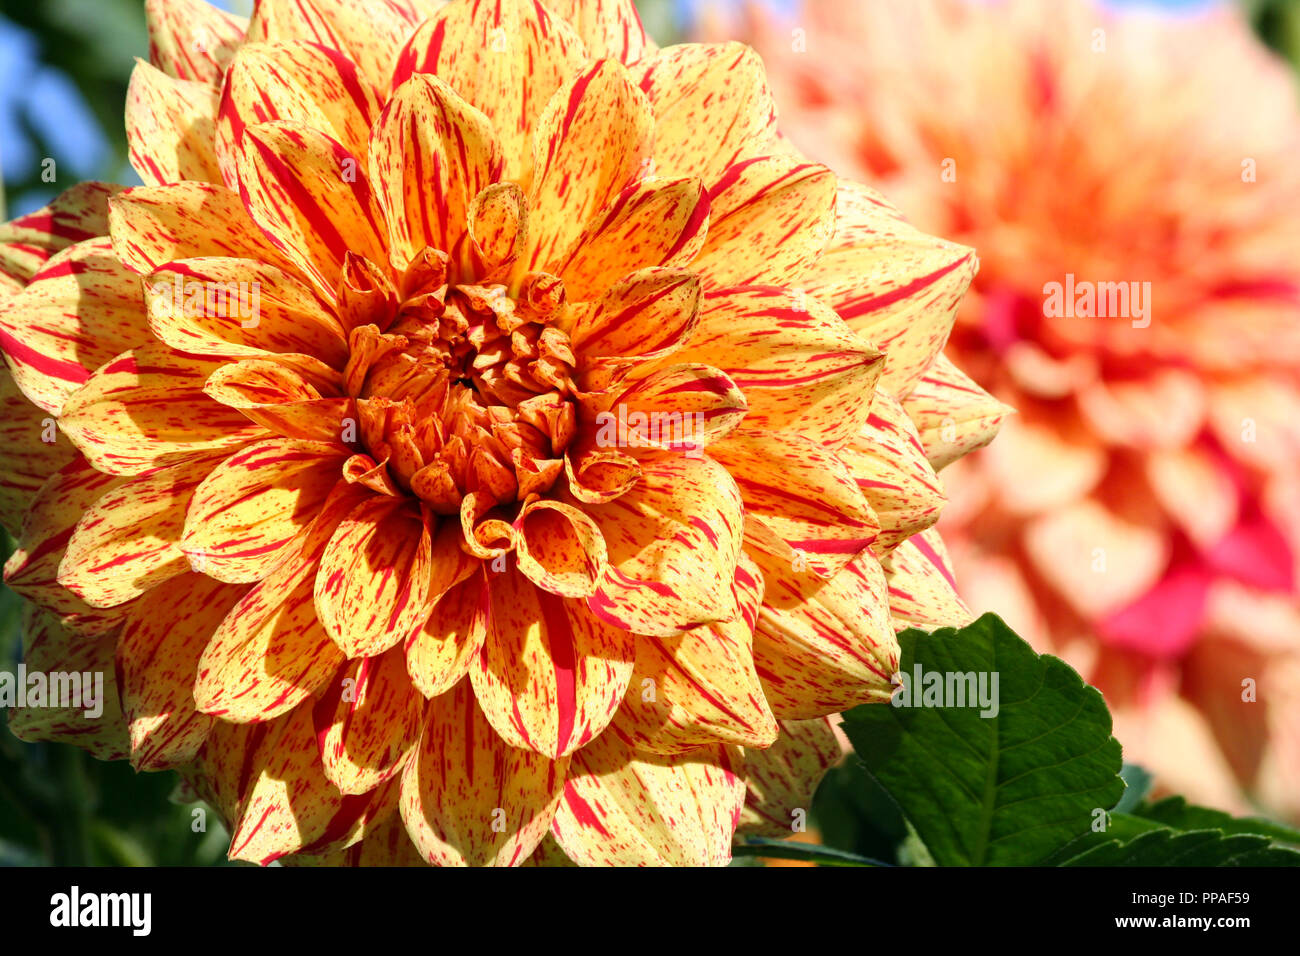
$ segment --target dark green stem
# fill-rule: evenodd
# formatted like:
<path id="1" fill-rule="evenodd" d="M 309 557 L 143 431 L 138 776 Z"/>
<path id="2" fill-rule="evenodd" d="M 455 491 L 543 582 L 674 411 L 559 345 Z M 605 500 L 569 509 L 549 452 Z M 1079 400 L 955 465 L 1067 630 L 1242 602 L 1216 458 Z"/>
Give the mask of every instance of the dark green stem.
<path id="1" fill-rule="evenodd" d="M 91 795 L 82 763 L 86 759 L 80 750 L 70 746 L 63 745 L 53 748 L 59 783 L 59 801 L 47 828 L 51 838 L 51 860 L 55 866 L 85 866 L 90 864 L 89 839 L 89 824 Z"/>

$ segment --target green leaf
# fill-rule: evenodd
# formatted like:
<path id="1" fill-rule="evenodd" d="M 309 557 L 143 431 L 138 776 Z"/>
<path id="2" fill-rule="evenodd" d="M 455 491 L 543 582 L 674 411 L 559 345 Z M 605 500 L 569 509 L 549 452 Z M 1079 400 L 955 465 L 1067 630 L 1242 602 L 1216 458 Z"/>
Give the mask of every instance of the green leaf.
<path id="1" fill-rule="evenodd" d="M 1300 852 L 1275 845 L 1266 837 L 1250 834 L 1226 834 L 1218 830 L 1198 830 L 1182 832 L 1162 828 L 1150 831 L 1124 843 L 1112 841 L 1093 848 L 1064 862 L 1063 866 L 1147 866 L 1170 867 L 1244 866 L 1300 866 Z"/>
<path id="2" fill-rule="evenodd" d="M 1295 828 L 1261 818 L 1242 817 L 1238 818 L 1222 811 L 1190 804 L 1183 797 L 1173 796 L 1141 807 L 1134 811 L 1137 816 L 1163 826 L 1177 830 L 1196 830 L 1213 829 L 1222 831 L 1227 834 L 1252 834 L 1266 837 L 1276 842 L 1300 846 L 1300 831 Z"/>
<path id="3" fill-rule="evenodd" d="M 760 857 L 772 859 L 789 859 L 829 866 L 889 866 L 887 863 L 831 847 L 758 837 L 750 837 L 733 847 L 733 857 Z"/>
<path id="4" fill-rule="evenodd" d="M 840 764 L 830 769 L 823 778 L 814 796 L 811 811 L 811 824 L 821 835 L 824 844 L 889 863 L 898 863 L 898 849 L 908 835 L 908 827 L 889 795 L 867 772 L 860 759 L 851 754 Z"/>
<path id="5" fill-rule="evenodd" d="M 89 834 L 98 857 L 104 859 L 109 865 L 120 866 L 145 867 L 154 865 L 154 861 L 145 847 L 131 835 L 120 831 L 100 821 L 94 821 L 89 828 Z"/>
<path id="6" fill-rule="evenodd" d="M 1090 827 L 1088 832 L 1069 842 L 1043 861 L 1044 865 L 1057 866 L 1094 848 L 1114 843 L 1124 843 L 1146 833 L 1163 829 L 1158 823 L 1133 815 L 1112 811 L 1105 819 L 1105 830 L 1097 830 Z M 1099 823 L 1095 819 L 1091 827 L 1096 827 Z"/>
<path id="7" fill-rule="evenodd" d="M 871 775 L 882 785 L 917 832 L 938 865 L 1030 865 L 1042 863 L 1068 842 L 1087 832 L 1098 811 L 1115 806 L 1123 791 L 1120 744 L 1111 735 L 1111 720 L 1101 695 L 1060 659 L 1037 653 L 994 615 L 986 615 L 962 630 L 942 629 L 930 635 L 911 630 L 900 634 L 902 686 L 891 705 L 863 705 L 845 714 L 844 729 Z M 956 698 L 956 691 L 968 689 L 959 675 L 984 680 L 985 699 L 995 707 Z M 938 707 L 932 692 L 935 678 L 950 692 Z M 920 687 L 914 687 L 917 666 L 921 668 Z"/>

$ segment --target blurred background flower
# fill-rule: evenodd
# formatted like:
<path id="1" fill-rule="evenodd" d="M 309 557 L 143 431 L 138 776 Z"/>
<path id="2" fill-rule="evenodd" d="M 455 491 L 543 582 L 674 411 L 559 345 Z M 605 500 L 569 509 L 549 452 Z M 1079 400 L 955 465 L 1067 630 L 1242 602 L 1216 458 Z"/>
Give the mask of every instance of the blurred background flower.
<path id="1" fill-rule="evenodd" d="M 1295 568 L 1300 548 L 1300 256 L 1300 117 L 1294 77 L 1248 30 L 1253 21 L 1277 50 L 1295 52 L 1297 4 L 1100 4 L 1084 0 L 880 0 L 854 4 L 810 0 L 794 9 L 715 12 L 700 30 L 749 39 L 766 59 L 786 134 L 809 156 L 881 189 L 921 228 L 977 248 L 982 269 L 959 317 L 948 352 L 981 384 L 1021 411 L 991 448 L 964 463 L 943 520 L 965 594 L 974 611 L 994 610 L 1040 648 L 1062 654 L 1108 696 L 1127 758 L 1150 767 L 1161 786 L 1228 809 L 1300 814 L 1300 617 Z"/>

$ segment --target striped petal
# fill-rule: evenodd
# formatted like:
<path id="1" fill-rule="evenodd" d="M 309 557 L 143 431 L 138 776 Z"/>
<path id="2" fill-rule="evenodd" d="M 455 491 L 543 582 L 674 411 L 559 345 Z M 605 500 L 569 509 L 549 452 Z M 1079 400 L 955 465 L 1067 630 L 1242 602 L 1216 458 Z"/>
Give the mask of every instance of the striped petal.
<path id="1" fill-rule="evenodd" d="M 204 395 L 203 384 L 220 364 L 178 354 L 156 343 L 124 353 L 98 370 L 65 403 L 60 424 L 70 439 L 94 466 L 111 474 L 134 475 L 207 451 L 234 447 L 267 435 L 235 410 L 227 408 Z"/>
<path id="2" fill-rule="evenodd" d="M 221 182 L 221 177 L 213 145 L 218 96 L 215 90 L 205 83 L 177 79 L 138 59 L 127 90 L 126 126 L 130 163 L 147 186 L 156 186 L 184 181 Z"/>
<path id="3" fill-rule="evenodd" d="M 528 241 L 528 214 L 526 198 L 521 188 L 515 183 L 501 182 L 482 190 L 473 200 L 468 210 L 469 251 L 471 256 L 471 273 L 484 277 L 484 282 L 507 277 L 513 267 L 526 252 Z"/>
<path id="4" fill-rule="evenodd" d="M 186 573 L 154 587 L 130 607 L 116 650 L 116 666 L 120 681 L 122 709 L 130 729 L 131 765 L 138 771 L 170 770 L 193 761 L 211 730 L 212 718 L 194 708 L 193 687 L 201 656 L 210 637 L 247 589 L 218 582 L 199 574 Z M 184 615 L 174 615 L 176 607 L 184 607 Z"/>
<path id="5" fill-rule="evenodd" d="M 520 571 L 538 587 L 552 594 L 568 598 L 586 598 L 594 591 L 607 564 L 607 551 L 599 528 L 581 509 L 563 502 L 540 499 L 529 502 L 522 508 L 514 524 L 516 532 L 516 555 Z"/>
<path id="6" fill-rule="evenodd" d="M 419 738 L 426 710 L 425 699 L 407 677 L 403 648 L 396 647 L 383 654 L 351 661 L 344 665 L 314 707 L 314 720 L 325 776 L 344 794 L 365 794 L 399 774 Z"/>
<path id="7" fill-rule="evenodd" d="M 344 367 L 348 353 L 346 339 L 337 318 L 328 311 L 307 285 L 272 265 L 248 259 L 211 257 L 177 260 L 154 271 L 146 281 L 149 326 L 158 338 L 174 348 L 196 355 L 230 357 L 261 357 L 267 353 L 300 353 L 314 356 L 336 368 Z"/>
<path id="8" fill-rule="evenodd" d="M 619 411 L 596 417 L 598 422 L 614 426 L 615 436 L 596 439 L 598 443 L 608 445 L 611 441 L 619 447 L 668 449 L 698 456 L 701 450 L 724 438 L 738 426 L 748 411 L 745 396 L 729 376 L 707 364 L 672 364 L 652 372 L 619 395 L 613 403 Z"/>
<path id="9" fill-rule="evenodd" d="M 369 141 L 371 185 L 386 221 L 390 260 L 397 269 L 404 269 L 427 247 L 454 255 L 460 247 L 470 223 L 470 205 L 482 191 L 500 180 L 505 161 L 489 120 L 437 77 L 419 73 L 405 82 L 387 103 Z"/>
<path id="10" fill-rule="evenodd" d="M 694 258 L 703 243 L 709 221 L 709 199 L 698 179 L 645 179 L 626 188 L 588 224 L 555 270 L 564 280 L 570 300 L 577 302 L 593 299 L 621 279 L 638 270 L 649 267 L 686 265 Z"/>
<path id="11" fill-rule="evenodd" d="M 230 14 L 203 0 L 145 0 L 145 12 L 150 44 L 150 62 L 168 75 L 183 80 L 197 81 L 214 85 L 220 82 L 227 64 L 243 39 L 248 23 L 247 19 Z"/>
<path id="12" fill-rule="evenodd" d="M 692 626 L 733 618 L 735 610 L 731 589 L 741 545 L 743 503 L 735 483 L 724 467 L 706 457 L 664 456 L 643 462 L 640 482 L 612 503 L 586 506 L 605 537 L 610 564 L 598 589 L 587 604 L 600 619 L 638 634 L 670 636 Z"/>
<path id="13" fill-rule="evenodd" d="M 416 8 L 426 5 L 422 1 L 386 0 L 358 3 L 353 0 L 259 0 L 248 28 L 248 42 L 283 41 L 301 41 L 340 51 L 355 64 L 368 85 L 381 96 L 387 93 L 394 62 L 421 17 Z"/>
<path id="14" fill-rule="evenodd" d="M 906 395 L 940 354 L 952 328 L 957 306 L 975 274 L 978 265 L 973 250 L 924 234 L 902 220 L 896 210 L 869 188 L 841 182 L 838 192 L 836 234 L 828 248 L 800 281 L 809 293 L 825 300 L 854 329 L 887 354 L 882 386 L 897 398 Z"/>
<path id="15" fill-rule="evenodd" d="M 58 572 L 77 524 L 103 495 L 124 483 L 125 479 L 103 474 L 79 457 L 50 476 L 40 488 L 23 520 L 18 540 L 19 547 L 6 562 L 4 577 L 9 588 L 43 608 L 57 614 L 65 626 L 89 633 L 100 633 L 115 628 L 120 621 L 121 612 L 95 609 L 58 582 Z"/>
<path id="16" fill-rule="evenodd" d="M 278 438 L 252 444 L 216 465 L 197 488 L 188 506 L 179 547 L 193 565 L 217 580 L 236 584 L 261 580 L 281 558 L 285 549 L 317 514 L 341 476 L 341 466 L 348 453 L 343 447 Z"/>
<path id="17" fill-rule="evenodd" d="M 454 518 L 444 518 L 439 521 L 432 540 L 428 597 L 431 602 L 456 585 L 471 578 L 481 567 L 481 562 L 462 548 L 463 528 Z"/>
<path id="18" fill-rule="evenodd" d="M 29 506 L 44 482 L 52 475 L 73 460 L 76 451 L 58 429 L 54 418 L 32 403 L 20 391 L 6 368 L 0 367 L 0 444 L 7 450 L 0 462 L 0 525 L 16 536 Z"/>
<path id="19" fill-rule="evenodd" d="M 239 411 L 250 420 L 283 437 L 296 440 L 337 445 L 347 428 L 347 420 L 355 421 L 355 407 L 352 400 L 338 395 L 337 375 L 310 356 L 277 356 L 275 361 L 249 359 L 223 366 L 210 376 L 204 387 L 205 394 L 225 406 Z M 322 397 L 321 388 L 333 394 Z"/>
<path id="20" fill-rule="evenodd" d="M 842 758 L 843 752 L 828 719 L 780 721 L 780 735 L 772 746 L 764 750 L 745 750 L 746 801 L 736 832 L 778 838 L 789 837 L 807 819 L 817 787 L 827 770 Z"/>
<path id="21" fill-rule="evenodd" d="M 218 791 L 215 801 L 233 822 L 229 858 L 264 865 L 305 847 L 331 843 L 357 829 L 368 812 L 375 812 L 371 796 L 343 797 L 323 775 L 310 707 L 305 705 L 271 724 L 248 726 L 217 721 L 201 755 L 205 778 Z"/>
<path id="22" fill-rule="evenodd" d="M 469 670 L 474 691 L 488 721 L 506 743 L 557 759 L 587 744 L 607 726 L 627 690 L 633 667 L 634 643 L 632 636 L 595 618 L 580 601 L 564 599 L 536 587 L 516 568 L 491 573 L 489 584 L 491 601 L 487 633 L 479 659 Z"/>
<path id="23" fill-rule="evenodd" d="M 973 620 L 973 616 L 958 594 L 950 560 L 937 530 L 930 528 L 908 539 L 881 562 L 888 584 L 889 606 L 896 628 L 900 630 L 909 626 L 930 630 L 940 627 L 961 627 Z"/>
<path id="24" fill-rule="evenodd" d="M 615 731 L 610 731 L 575 755 L 551 831 L 565 854 L 581 866 L 720 866 L 730 862 L 733 833 L 744 802 L 743 759 L 740 750 L 724 746 L 705 747 L 680 756 L 657 756 L 639 753 Z"/>
<path id="25" fill-rule="evenodd" d="M 529 196 L 529 215 L 546 227 L 534 230 L 529 268 L 553 271 L 558 257 L 569 248 L 589 221 L 625 189 L 647 175 L 656 120 L 644 95 L 633 83 L 627 71 L 615 60 L 597 60 L 558 90 L 540 118 L 532 143 L 535 172 Z"/>
<path id="26" fill-rule="evenodd" d="M 640 751 L 669 755 L 685 753 L 705 745 L 728 743 L 749 747 L 768 747 L 777 736 L 777 724 L 766 701 L 752 654 L 753 632 L 762 586 L 751 568 L 738 567 L 735 594 L 741 613 L 740 619 L 692 628 L 678 637 L 637 639 L 635 669 L 626 695 L 612 724 Z"/>
<path id="27" fill-rule="evenodd" d="M 748 519 L 759 521 L 795 550 L 803 554 L 809 566 L 829 578 L 877 539 L 882 527 L 854 476 L 850 459 L 802 436 L 741 428 L 711 448 L 709 454 L 727 468 L 739 486 Z"/>
<path id="28" fill-rule="evenodd" d="M 18 288 L 25 286 L 50 257 L 73 244 L 105 235 L 107 231 L 108 199 L 120 191 L 123 187 L 99 182 L 84 182 L 69 188 L 44 207 L 8 222 L 0 223 L 0 278 Z"/>
<path id="29" fill-rule="evenodd" d="M 655 52 L 655 45 L 647 37 L 633 0 L 548 0 L 546 6 L 577 31 L 591 59 L 614 59 L 627 65 Z"/>
<path id="30" fill-rule="evenodd" d="M 614 448 L 605 448 L 595 443 L 594 439 L 584 436 L 579 446 L 568 451 L 565 458 L 565 467 L 570 490 L 577 500 L 591 504 L 606 503 L 616 499 L 636 485 L 640 479 L 641 469 L 639 462 L 630 454 Z"/>
<path id="31" fill-rule="evenodd" d="M 840 455 L 879 520 L 880 534 L 873 549 L 877 556 L 885 554 L 908 537 L 933 525 L 947 500 L 942 484 L 929 463 L 915 427 L 902 406 L 886 392 L 878 391 L 873 402 L 871 414 L 864 429 L 840 450 Z"/>
<path id="32" fill-rule="evenodd" d="M 700 325 L 685 348 L 673 355 L 673 362 L 699 362 L 725 371 L 743 391 L 749 407 L 744 427 L 777 432 L 794 432 L 835 448 L 861 429 L 869 414 L 872 392 L 883 362 L 880 353 L 850 330 L 829 308 L 815 300 L 801 297 L 783 288 L 762 286 L 708 291 Z"/>
<path id="33" fill-rule="evenodd" d="M 122 760 L 129 754 L 129 738 L 126 723 L 121 711 L 113 659 L 116 636 L 111 634 L 88 638 L 65 629 L 54 614 L 29 605 L 24 614 L 23 629 L 25 650 L 24 662 L 29 673 L 64 674 L 76 676 L 78 682 L 66 685 L 72 694 L 80 687 L 80 701 L 73 697 L 71 705 L 50 706 L 56 701 L 49 699 L 39 706 L 29 693 L 26 704 L 9 709 L 7 728 L 18 739 L 29 743 L 46 742 L 72 744 L 88 751 L 99 760 Z M 84 675 L 92 675 L 89 684 L 84 679 Z"/>
<path id="34" fill-rule="evenodd" d="M 405 639 L 419 624 L 426 605 L 431 543 L 427 525 L 402 499 L 371 498 L 363 502 L 340 523 L 324 552 L 315 581 L 315 604 L 322 624 L 348 659 L 379 654 Z"/>
<path id="35" fill-rule="evenodd" d="M 810 719 L 845 710 L 862 703 L 887 700 L 892 690 L 890 679 L 897 666 L 898 647 L 890 620 L 886 579 L 878 561 L 866 551 L 827 582 L 809 570 L 792 553 L 767 541 L 747 550 L 760 568 L 765 585 L 762 607 L 754 633 L 754 659 L 773 712 L 781 719 Z"/>
<path id="36" fill-rule="evenodd" d="M 761 284 L 797 284 L 831 239 L 835 226 L 836 178 L 827 168 L 781 156 L 749 159 L 729 167 L 709 192 L 710 218 L 708 238 L 691 266 L 718 287 Z"/>
<path id="37" fill-rule="evenodd" d="M 178 546 L 184 524 L 185 511 L 196 488 L 212 468 L 212 460 L 203 457 L 141 475 L 105 492 L 85 514 L 73 533 L 58 573 L 58 581 L 93 607 L 113 607 L 134 599 L 153 587 L 188 570 L 186 559 Z"/>
<path id="38" fill-rule="evenodd" d="M 712 189 L 725 170 L 762 147 L 776 132 L 776 111 L 761 59 L 752 49 L 737 42 L 723 45 L 685 44 L 666 48 L 639 63 L 633 72 L 651 104 L 656 118 L 655 163 L 661 174 L 698 176 Z"/>
<path id="39" fill-rule="evenodd" d="M 586 58 L 581 41 L 572 28 L 533 0 L 469 0 L 445 5 L 417 30 L 400 54 L 393 76 L 393 88 L 400 87 L 413 73 L 433 73 L 489 118 L 500 139 L 506 161 L 505 178 L 526 185 L 532 173 L 530 147 L 534 127 L 551 96 L 583 65 Z"/>
<path id="40" fill-rule="evenodd" d="M 957 368 L 945 355 L 940 354 L 903 401 L 903 407 L 914 424 L 932 467 L 937 471 L 992 441 L 1013 409 L 996 400 Z"/>
<path id="41" fill-rule="evenodd" d="M 315 521 L 272 572 L 246 594 L 222 622 L 204 650 L 193 691 L 197 708 L 231 722 L 253 723 L 266 721 L 287 713 L 334 677 L 345 658 L 317 617 L 313 596 L 317 567 L 334 530 L 364 494 L 345 484 L 327 503 Z"/>
<path id="42" fill-rule="evenodd" d="M 334 48 L 310 43 L 254 43 L 244 44 L 231 62 L 222 90 L 219 117 L 214 133 L 224 181 L 231 189 L 237 189 L 239 144 L 246 128 L 278 120 L 308 127 L 336 141 L 351 155 L 364 161 L 370 128 L 379 114 L 380 102 L 359 75 L 356 65 Z M 355 175 L 364 175 L 365 168 L 354 168 Z"/>
<path id="43" fill-rule="evenodd" d="M 488 633 L 489 599 L 486 580 L 481 573 L 475 575 L 449 588 L 438 597 L 422 627 L 413 633 L 404 645 L 408 672 L 415 687 L 427 698 L 434 698 L 449 691 L 465 676 L 483 645 Z M 435 540 L 433 564 L 440 560 L 438 540 Z"/>
<path id="44" fill-rule="evenodd" d="M 145 275 L 175 260 L 202 257 L 221 257 L 251 259 L 278 265 L 283 261 L 245 210 L 237 194 L 220 185 L 188 182 L 158 187 L 139 187 L 126 190 L 109 200 L 109 223 L 114 253 L 132 270 Z"/>
<path id="45" fill-rule="evenodd" d="M 400 813 L 393 813 L 369 827 L 363 839 L 338 855 L 337 859 L 326 865 L 360 867 L 423 867 L 427 865 L 410 838 Z"/>
<path id="46" fill-rule="evenodd" d="M 598 301 L 580 312 L 569 335 L 576 352 L 584 362 L 599 357 L 652 356 L 670 351 L 688 339 L 698 324 L 702 299 L 700 278 L 686 269 L 650 268 L 636 272 L 609 288 Z"/>
<path id="47" fill-rule="evenodd" d="M 404 832 L 398 812 L 399 779 L 393 779 L 365 794 L 345 795 L 321 835 L 282 861 L 282 865 L 291 865 L 302 856 L 308 859 L 343 859 L 337 865 L 346 865 L 356 847 L 372 834 L 383 834 L 394 826 Z M 401 857 L 402 862 L 393 865 L 422 866 L 423 862 L 412 858 L 415 853 L 404 853 Z"/>
<path id="48" fill-rule="evenodd" d="M 84 241 L 57 254 L 38 271 L 24 290 L 0 301 L 0 344 L 16 384 L 32 402 L 46 411 L 58 414 L 69 396 L 88 380 L 95 369 L 118 354 L 148 340 L 143 320 L 143 300 L 140 279 L 115 259 L 107 238 Z"/>
<path id="49" fill-rule="evenodd" d="M 461 682 L 456 689 L 432 700 L 417 752 L 404 769 L 401 787 L 401 813 L 411 839 L 429 863 L 442 866 L 514 866 L 526 859 L 546 834 L 564 786 L 567 758 L 557 762 L 532 750 L 508 746 L 494 730 L 478 706 L 469 682 Z"/>
<path id="50" fill-rule="evenodd" d="M 241 139 L 238 166 L 240 194 L 248 213 L 275 246 L 306 275 L 312 278 L 321 292 L 329 297 L 338 285 L 346 256 L 350 252 L 376 262 L 385 262 L 384 226 L 358 158 L 324 133 L 300 125 L 272 122 L 248 128 Z"/>

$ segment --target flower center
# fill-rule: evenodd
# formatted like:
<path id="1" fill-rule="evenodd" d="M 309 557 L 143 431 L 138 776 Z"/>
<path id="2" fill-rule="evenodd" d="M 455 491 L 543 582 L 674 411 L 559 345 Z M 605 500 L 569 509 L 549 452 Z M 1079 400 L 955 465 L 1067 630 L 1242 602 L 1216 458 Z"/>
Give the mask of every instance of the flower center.
<path id="1" fill-rule="evenodd" d="M 351 354 L 343 377 L 349 394 L 357 400 L 360 439 L 376 462 L 385 463 L 391 479 L 441 514 L 456 514 L 465 496 L 474 493 L 481 508 L 521 501 L 548 492 L 563 471 L 563 456 L 576 431 L 574 359 L 568 336 L 558 324 L 566 304 L 561 280 L 544 273 L 527 274 L 514 290 L 500 283 L 478 285 L 448 280 L 445 255 L 427 252 L 407 269 L 399 293 L 346 273 L 340 301 L 345 315 L 364 318 L 349 335 Z"/>

